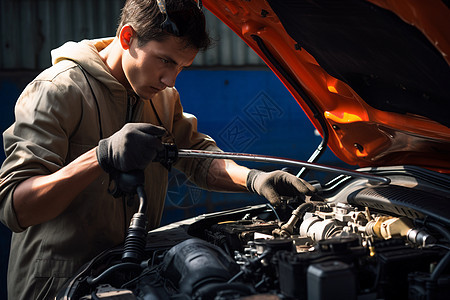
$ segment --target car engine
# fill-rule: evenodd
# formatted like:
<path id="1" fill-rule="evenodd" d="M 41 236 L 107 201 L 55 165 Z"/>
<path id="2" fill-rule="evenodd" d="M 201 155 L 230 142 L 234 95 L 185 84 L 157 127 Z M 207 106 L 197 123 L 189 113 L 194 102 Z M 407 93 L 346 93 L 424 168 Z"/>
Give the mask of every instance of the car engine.
<path id="1" fill-rule="evenodd" d="M 61 290 L 58 299 L 314 299 L 450 299 L 450 224 L 449 193 L 450 181 L 448 176 L 416 167 L 401 166 L 365 169 L 359 170 L 391 179 L 389 184 L 371 183 L 369 179 L 340 175 L 324 184 L 312 182 L 319 190 L 318 196 L 283 199 L 279 207 L 263 204 L 203 215 L 159 228 L 145 235 L 141 253 L 137 252 L 136 256 L 123 254 L 127 251 L 139 249 L 139 230 L 130 230 L 133 237 L 127 245 L 106 251 L 90 262 Z"/>

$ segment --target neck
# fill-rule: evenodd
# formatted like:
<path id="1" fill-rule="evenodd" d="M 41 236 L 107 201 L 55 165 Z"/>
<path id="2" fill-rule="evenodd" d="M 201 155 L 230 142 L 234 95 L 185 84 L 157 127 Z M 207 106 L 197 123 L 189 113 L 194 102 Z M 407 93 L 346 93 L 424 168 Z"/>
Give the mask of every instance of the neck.
<path id="1" fill-rule="evenodd" d="M 128 82 L 123 71 L 121 62 L 122 58 L 122 49 L 119 42 L 117 36 L 108 46 L 100 51 L 99 54 L 101 58 L 109 70 L 112 75 L 127 89 L 131 88 L 130 87 Z"/>

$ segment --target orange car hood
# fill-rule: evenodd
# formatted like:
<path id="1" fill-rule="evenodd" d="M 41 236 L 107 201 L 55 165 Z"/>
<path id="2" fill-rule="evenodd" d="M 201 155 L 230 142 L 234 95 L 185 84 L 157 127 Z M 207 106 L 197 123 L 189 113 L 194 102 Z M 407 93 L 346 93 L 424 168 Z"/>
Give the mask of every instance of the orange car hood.
<path id="1" fill-rule="evenodd" d="M 225 23 L 251 47 L 266 63 L 285 85 L 321 134 L 328 136 L 328 145 L 337 157 L 346 163 L 363 167 L 387 165 L 416 165 L 446 173 L 450 172 L 450 109 L 450 69 L 449 65 L 450 45 L 450 10 L 442 1 L 373 0 L 369 1 L 351 0 L 342 1 L 294 0 L 204 0 L 203 5 Z"/>

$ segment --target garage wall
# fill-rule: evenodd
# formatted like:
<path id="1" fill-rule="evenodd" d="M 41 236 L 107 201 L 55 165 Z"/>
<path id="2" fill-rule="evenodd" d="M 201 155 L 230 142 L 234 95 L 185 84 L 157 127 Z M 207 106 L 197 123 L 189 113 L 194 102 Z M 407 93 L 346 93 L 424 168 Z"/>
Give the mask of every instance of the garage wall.
<path id="1" fill-rule="evenodd" d="M 114 36 L 116 31 L 123 0 L 1 0 L 0 5 L 0 34 L 1 38 L 0 53 L 0 70 L 37 70 L 45 68 L 50 65 L 50 51 L 69 40 L 77 41 L 87 39 Z M 193 65 L 197 67 L 226 66 L 260 66 L 265 65 L 252 50 L 224 24 L 204 8 L 208 30 L 213 40 L 218 41 L 208 52 L 199 54 Z"/>

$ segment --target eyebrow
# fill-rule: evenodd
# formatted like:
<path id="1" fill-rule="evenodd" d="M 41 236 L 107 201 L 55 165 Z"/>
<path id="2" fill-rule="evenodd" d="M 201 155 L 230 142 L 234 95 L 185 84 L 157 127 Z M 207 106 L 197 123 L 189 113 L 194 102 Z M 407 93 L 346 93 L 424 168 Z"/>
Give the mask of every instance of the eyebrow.
<path id="1" fill-rule="evenodd" d="M 167 55 L 161 55 L 163 58 L 176 65 L 176 67 L 181 69 L 182 70 L 192 66 L 192 64 L 187 65 L 183 66 L 182 66 L 178 63 L 171 57 Z"/>

